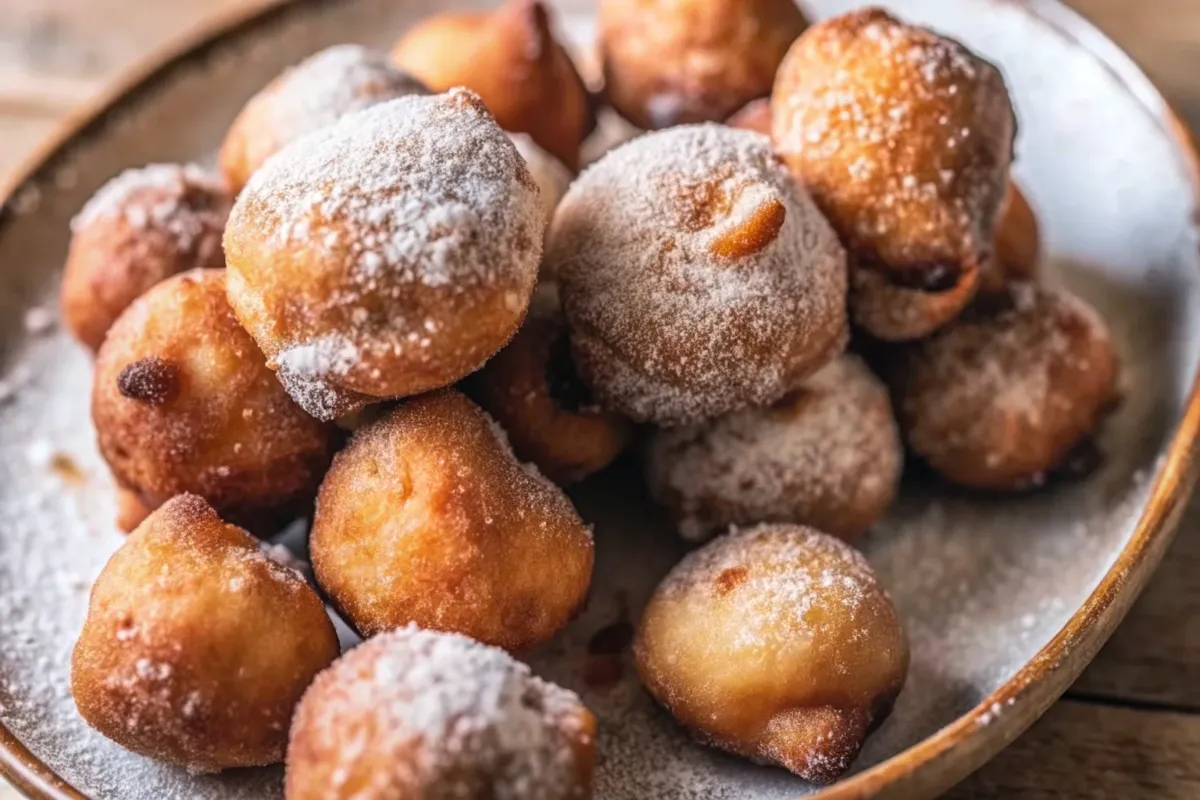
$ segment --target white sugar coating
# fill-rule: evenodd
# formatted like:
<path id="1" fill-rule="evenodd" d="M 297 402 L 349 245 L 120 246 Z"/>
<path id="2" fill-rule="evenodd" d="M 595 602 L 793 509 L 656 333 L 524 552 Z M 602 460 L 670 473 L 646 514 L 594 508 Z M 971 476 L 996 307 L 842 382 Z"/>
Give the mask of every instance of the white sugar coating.
<path id="1" fill-rule="evenodd" d="M 238 315 L 287 378 L 290 392 L 299 401 L 305 381 L 313 383 L 313 397 L 325 397 L 351 370 L 377 380 L 378 363 L 392 360 L 428 367 L 454 355 L 446 351 L 471 344 L 464 315 L 453 310 L 468 296 L 503 304 L 515 317 L 523 310 L 534 282 L 541 251 L 543 222 L 537 189 L 517 151 L 473 93 L 456 88 L 439 96 L 405 96 L 344 116 L 335 124 L 303 137 L 276 154 L 249 181 L 233 209 L 225 247 L 253 248 L 251 254 L 231 263 L 230 296 Z M 271 271 L 275 258 L 303 256 L 305 286 L 286 302 L 265 303 L 257 288 L 276 280 Z M 316 282 L 329 287 L 318 294 L 308 290 Z"/>
<path id="2" fill-rule="evenodd" d="M 557 158 L 539 146 L 527 133 L 508 133 L 509 137 L 528 166 L 531 175 L 538 186 L 541 196 L 541 201 L 545 212 L 547 226 L 552 221 L 556 208 L 569 187 L 573 177 L 571 171 Z"/>
<path id="3" fill-rule="evenodd" d="M 489 797 L 498 800 L 562 800 L 591 795 L 580 786 L 583 763 L 576 748 L 589 749 L 593 746 L 589 717 L 576 694 L 535 677 L 528 667 L 502 651 L 457 634 L 426 631 L 411 625 L 373 638 L 351 651 L 318 677 L 299 705 L 289 747 L 289 778 L 309 791 L 326 784 L 330 795 L 352 784 L 361 797 Z"/>
<path id="4" fill-rule="evenodd" d="M 845 340 L 846 254 L 825 219 L 776 158 L 766 136 L 713 124 L 678 127 L 642 136 L 609 152 L 575 180 L 559 207 L 548 240 L 544 269 L 557 277 L 581 375 L 603 403 L 637 420 L 674 424 L 698 420 L 748 405 L 772 402 L 839 351 Z"/>
<path id="5" fill-rule="evenodd" d="M 990 248 L 1011 158 L 1013 113 L 1001 73 L 955 40 L 898 20 L 880 9 L 865 9 L 818 24 L 802 36 L 782 65 L 773 98 L 773 135 L 780 153 L 796 164 L 822 206 L 851 249 L 899 268 L 944 262 L 953 265 L 969 259 L 979 260 Z"/>
<path id="6" fill-rule="evenodd" d="M 904 454 L 886 388 L 857 356 L 845 355 L 820 370 L 774 406 L 741 410 L 700 425 L 655 431 L 646 450 L 646 474 L 653 496 L 672 510 L 682 535 L 691 541 L 704 540 L 728 525 L 773 521 L 802 523 L 848 538 L 859 534 L 885 512 L 897 492 Z"/>
<path id="7" fill-rule="evenodd" d="M 914 449 L 926 455 L 972 443 L 992 441 L 996 419 L 1005 419 L 1025 432 L 1044 430 L 1075 405 L 1072 392 L 1079 388 L 1075 380 L 1095 367 L 1080 360 L 1085 357 L 1080 342 L 1111 348 L 1107 326 L 1092 307 L 1068 292 L 1015 283 L 1010 290 L 1011 305 L 994 314 L 969 315 L 907 351 L 904 384 L 909 387 L 898 398 L 908 422 L 907 435 Z M 988 409 L 970 419 L 971 425 L 955 429 L 946 420 L 964 420 L 962 409 Z M 1085 390 L 1087 403 L 1093 400 L 1090 388 Z"/>
<path id="8" fill-rule="evenodd" d="M 143 167 L 126 170 L 106 183 L 84 206 L 71 222 L 72 231 L 78 233 L 104 220 L 119 219 L 132 230 L 162 232 L 170 235 L 181 252 L 203 244 L 205 238 L 214 238 L 214 250 L 219 254 L 219 237 L 228 215 L 230 202 L 227 190 L 221 181 L 205 169 L 193 164 L 151 164 Z"/>
<path id="9" fill-rule="evenodd" d="M 287 70 L 250 102 L 256 117 L 251 121 L 256 125 L 265 124 L 276 148 L 281 147 L 306 134 L 331 125 L 344 115 L 382 101 L 413 94 L 427 94 L 428 90 L 421 82 L 396 67 L 385 53 L 355 44 L 341 44 L 324 49 Z"/>

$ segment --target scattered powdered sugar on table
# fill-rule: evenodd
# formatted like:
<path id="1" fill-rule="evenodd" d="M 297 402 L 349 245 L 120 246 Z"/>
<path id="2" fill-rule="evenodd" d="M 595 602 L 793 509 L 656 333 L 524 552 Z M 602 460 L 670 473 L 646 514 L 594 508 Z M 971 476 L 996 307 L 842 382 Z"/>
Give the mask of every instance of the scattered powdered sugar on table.
<path id="1" fill-rule="evenodd" d="M 350 783 L 377 796 L 408 796 L 433 791 L 439 796 L 493 797 L 497 800 L 556 800 L 569 796 L 580 767 L 572 741 L 591 741 L 583 727 L 578 696 L 533 676 L 528 668 L 501 650 L 456 634 L 427 632 L 412 626 L 369 639 L 319 677 L 301 702 L 292 736 L 304 752 L 318 754 L 322 764 L 298 763 L 299 775 L 311 775 L 319 769 L 336 790 Z"/>

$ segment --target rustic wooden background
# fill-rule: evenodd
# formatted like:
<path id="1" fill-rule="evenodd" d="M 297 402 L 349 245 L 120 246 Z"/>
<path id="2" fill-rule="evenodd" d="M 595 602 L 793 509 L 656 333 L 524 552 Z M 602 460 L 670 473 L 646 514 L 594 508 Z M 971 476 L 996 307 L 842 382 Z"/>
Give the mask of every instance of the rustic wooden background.
<path id="1" fill-rule="evenodd" d="M 1035 727 L 949 796 L 958 800 L 969 798 L 1200 798 L 1200 503 L 1195 503 L 1153 583 L 1106 648 L 1071 691 Z M 66 112 L 91 96 L 120 70 L 207 17 L 264 0 L 0 0 L 0 177 L 15 167 Z M 1194 130 L 1200 130 L 1200 0 L 1068 0 L 1120 43 L 1154 78 Z M 16 793 L 0 784 L 0 800 L 15 800 Z"/>

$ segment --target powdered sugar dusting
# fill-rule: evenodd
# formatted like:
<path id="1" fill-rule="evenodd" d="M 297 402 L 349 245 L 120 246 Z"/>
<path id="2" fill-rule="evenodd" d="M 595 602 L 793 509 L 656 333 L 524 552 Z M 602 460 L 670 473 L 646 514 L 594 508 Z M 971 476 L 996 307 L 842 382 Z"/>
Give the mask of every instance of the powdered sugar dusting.
<path id="1" fill-rule="evenodd" d="M 681 535 L 690 540 L 704 540 L 726 525 L 771 521 L 804 523 L 841 536 L 856 536 L 887 509 L 896 493 L 902 465 L 902 448 L 886 389 L 858 357 L 847 355 L 826 366 L 772 408 L 742 410 L 699 426 L 656 431 L 647 450 L 647 478 L 653 494 L 675 511 Z"/>
<path id="2" fill-rule="evenodd" d="M 608 153 L 574 182 L 559 207 L 548 240 L 545 270 L 557 276 L 581 374 L 603 402 L 637 419 L 679 424 L 749 404 L 771 402 L 838 350 L 844 338 L 846 281 L 844 253 L 828 224 L 774 156 L 767 138 L 755 133 L 711 124 L 679 127 L 642 136 Z"/>
<path id="3" fill-rule="evenodd" d="M 419 81 L 396 68 L 385 53 L 354 44 L 342 44 L 327 48 L 311 56 L 284 73 L 254 102 L 264 110 L 267 124 L 278 148 L 306 134 L 331 125 L 344 115 L 382 101 L 412 94 L 424 94 L 429 92 Z"/>
<path id="4" fill-rule="evenodd" d="M 132 229 L 165 231 L 172 235 L 181 251 L 189 251 L 200 238 L 222 231 L 228 211 L 227 191 L 218 179 L 198 165 L 152 164 L 143 167 L 126 170 L 105 184 L 84 206 L 71 223 L 72 230 L 78 232 L 104 219 L 120 218 Z"/>
<path id="5" fill-rule="evenodd" d="M 310 787 L 327 780 L 331 792 L 351 784 L 366 796 L 425 796 L 429 791 L 445 797 L 493 797 L 497 800 L 557 800 L 575 795 L 580 766 L 572 743 L 591 744 L 578 696 L 539 679 L 504 652 L 456 634 L 434 633 L 411 626 L 375 637 L 348 654 L 318 678 L 301 703 L 292 735 L 292 749 L 321 758 L 319 767 L 302 758 L 292 760 L 289 779 Z"/>

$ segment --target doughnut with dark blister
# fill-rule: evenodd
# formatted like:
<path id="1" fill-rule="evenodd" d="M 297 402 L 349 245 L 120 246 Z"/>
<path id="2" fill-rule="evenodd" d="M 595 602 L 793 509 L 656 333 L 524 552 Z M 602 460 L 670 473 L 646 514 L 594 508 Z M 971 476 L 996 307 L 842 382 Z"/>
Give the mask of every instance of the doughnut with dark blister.
<path id="1" fill-rule="evenodd" d="M 356 431 L 348 446 L 338 454 L 321 487 L 309 544 L 317 582 L 357 630 L 368 637 L 409 623 L 462 634 L 518 652 L 546 641 L 581 609 L 590 583 L 594 555 L 591 532 L 580 519 L 569 499 L 533 468 L 518 463 L 498 426 L 472 402 L 454 390 L 446 390 L 412 399 Z"/>
<path id="2" fill-rule="evenodd" d="M 597 408 L 576 374 L 566 327 L 561 315 L 556 292 L 550 286 L 540 286 L 525 324 L 511 343 L 468 380 L 467 391 L 504 429 L 517 457 L 533 464 L 545 475 L 561 485 L 576 482 L 605 467 L 619 455 L 632 438 L 633 428 L 627 420 Z"/>
<path id="3" fill-rule="evenodd" d="M 183 494 L 152 513 L 112 556 L 93 585 L 87 616 L 72 656 L 71 691 L 82 717 L 103 734 L 132 751 L 201 773 L 281 762 L 293 711 L 309 683 L 340 653 L 336 635 L 320 599 L 300 574 L 266 557 L 250 534 L 221 520 L 201 498 Z"/>
<path id="4" fill-rule="evenodd" d="M 72 236 L 61 288 L 62 319 L 76 338 L 94 351 L 99 349 L 109 328 L 130 303 L 163 279 L 196 267 L 224 267 L 221 239 L 233 198 L 219 180 L 195 165 L 154 164 L 126 171 L 103 186 L 72 221 Z"/>
<path id="5" fill-rule="evenodd" d="M 547 242 L 546 271 L 556 276 L 581 378 L 602 406 L 639 421 L 678 426 L 752 405 L 770 404 L 841 352 L 847 338 L 845 253 L 828 223 L 772 152 L 769 139 L 759 134 L 710 123 L 649 133 L 606 154 L 574 182 L 558 208 Z"/>
<path id="6" fill-rule="evenodd" d="M 727 534 L 685 557 L 659 585 L 645 609 L 634 646 L 638 672 L 648 691 L 702 742 L 762 763 L 781 766 L 808 780 L 825 784 L 846 773 L 868 734 L 886 718 L 905 682 L 909 660 L 908 644 L 892 603 L 862 555 L 838 539 L 800 525 L 765 525 Z"/>
<path id="7" fill-rule="evenodd" d="M 195 270 L 166 280 L 133 303 L 115 324 L 97 357 L 92 394 L 92 414 L 100 450 L 120 486 L 134 495 L 121 503 L 126 525 L 137 516 L 132 499 L 151 509 L 184 492 L 200 495 L 226 517 L 259 531 L 303 511 L 312 498 L 336 447 L 336 431 L 314 419 L 290 400 L 248 334 L 239 326 L 225 299 L 225 271 Z"/>
<path id="8" fill-rule="evenodd" d="M 879 339 L 898 340 L 923 337 L 958 314 L 974 295 L 992 249 L 1012 156 L 1016 119 L 1001 72 L 960 44 L 922 28 L 904 24 L 880 9 L 868 9 L 833 18 L 812 27 L 793 45 L 781 66 L 772 97 L 774 143 L 798 179 L 805 184 L 848 248 L 853 272 L 870 274 L 852 281 L 851 306 L 855 321 Z"/>
<path id="9" fill-rule="evenodd" d="M 1096 429 L 1116 399 L 1117 361 L 1107 328 L 1092 307 L 1063 291 L 1016 284 L 1003 296 L 987 299 L 929 339 L 900 349 L 891 376 L 901 423 L 908 445 L 948 481 L 974 488 L 997 490 L 1021 489 L 1039 483 Z"/>
<path id="10" fill-rule="evenodd" d="M 381 635 L 352 650 L 317 678 L 299 705 L 291 731 L 285 780 L 285 800 L 586 800 L 591 797 L 595 757 L 595 719 L 574 693 L 541 680 L 503 651 L 455 634 L 437 633 L 410 626 Z"/>
<path id="11" fill-rule="evenodd" d="M 496 9 L 486 12 L 445 12 L 429 17 L 412 28 L 396 43 L 391 53 L 395 62 L 438 92 L 462 85 L 478 94 L 505 131 L 529 134 L 537 144 L 573 170 L 579 166 L 580 147 L 595 125 L 592 100 L 567 51 L 554 38 L 549 10 L 539 0 L 507 0 Z"/>
<path id="12" fill-rule="evenodd" d="M 222 172 L 236 193 L 270 156 L 297 138 L 332 124 L 345 114 L 384 101 L 412 94 L 428 94 L 425 86 L 393 65 L 386 55 L 358 45 L 344 44 L 324 49 L 285 71 L 250 99 L 234 121 L 225 137 L 219 157 Z"/>
<path id="13" fill-rule="evenodd" d="M 807 22 L 793 0 L 600 0 L 598 14 L 606 98 L 621 115 L 640 128 L 659 129 L 686 123 L 722 121 L 749 101 L 770 95 L 778 66 L 794 40 L 804 31 Z"/>
<path id="14" fill-rule="evenodd" d="M 535 283 L 543 241 L 544 218 L 538 192 L 523 159 L 473 92 L 457 89 L 438 96 L 407 96 L 355 112 L 285 148 L 253 175 L 235 204 L 224 240 L 229 272 L 228 296 L 235 313 L 263 351 L 293 398 L 312 415 L 331 420 L 370 402 L 412 395 L 449 385 L 477 369 L 512 337 L 523 319 Z"/>
<path id="15" fill-rule="evenodd" d="M 684 538 L 699 542 L 731 526 L 767 522 L 788 522 L 809 525 L 851 542 L 886 513 L 896 496 L 903 463 L 903 449 L 886 388 L 857 356 L 846 355 L 822 369 L 771 407 L 746 409 L 691 427 L 658 430 L 651 435 L 646 451 L 646 475 L 653 497 L 670 510 Z"/>

